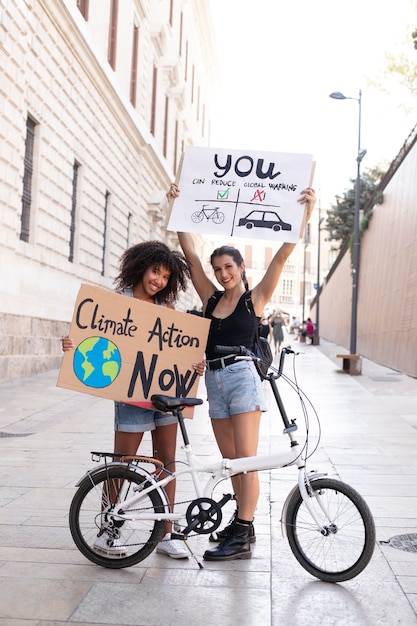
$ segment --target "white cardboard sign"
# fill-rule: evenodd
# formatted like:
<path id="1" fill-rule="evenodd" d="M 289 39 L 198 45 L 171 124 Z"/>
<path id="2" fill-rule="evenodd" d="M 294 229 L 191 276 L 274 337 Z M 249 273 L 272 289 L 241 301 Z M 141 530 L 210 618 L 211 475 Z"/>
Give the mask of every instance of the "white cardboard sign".
<path id="1" fill-rule="evenodd" d="M 312 155 L 306 154 L 266 152 L 261 151 L 188 147 L 183 156 L 182 165 L 177 180 L 182 194 L 172 203 L 168 226 L 169 230 L 219 235 L 296 243 L 300 239 L 305 207 L 297 202 L 301 191 L 312 184 L 314 165 Z"/>

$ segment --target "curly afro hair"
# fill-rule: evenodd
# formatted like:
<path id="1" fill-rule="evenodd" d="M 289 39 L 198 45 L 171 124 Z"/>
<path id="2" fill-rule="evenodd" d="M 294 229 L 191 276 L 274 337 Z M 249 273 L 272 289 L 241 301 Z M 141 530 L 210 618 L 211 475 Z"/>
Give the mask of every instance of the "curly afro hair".
<path id="1" fill-rule="evenodd" d="M 150 267 L 156 267 L 163 266 L 170 271 L 170 277 L 165 288 L 158 293 L 158 297 L 163 302 L 175 304 L 180 290 L 185 291 L 190 273 L 185 257 L 179 252 L 175 250 L 171 250 L 163 243 L 159 241 L 150 241 L 137 244 L 127 249 L 121 257 L 119 267 L 119 274 L 114 281 L 117 289 L 132 288 L 140 282 L 146 270 Z"/>

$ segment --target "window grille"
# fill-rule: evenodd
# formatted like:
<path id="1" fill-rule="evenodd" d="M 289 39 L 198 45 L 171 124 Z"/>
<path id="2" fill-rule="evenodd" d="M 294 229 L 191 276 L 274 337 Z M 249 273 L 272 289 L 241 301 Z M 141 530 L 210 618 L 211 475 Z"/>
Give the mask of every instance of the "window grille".
<path id="1" fill-rule="evenodd" d="M 109 63 L 113 70 L 115 70 L 116 64 L 116 57 L 117 37 L 118 15 L 118 0 L 111 0 L 110 18 L 109 35 L 108 55 L 108 59 Z"/>
<path id="2" fill-rule="evenodd" d="M 131 237 L 132 221 L 133 216 L 131 212 L 128 213 L 127 221 L 127 225 L 126 242 L 126 248 L 129 248 L 130 246 Z"/>
<path id="3" fill-rule="evenodd" d="M 168 133 L 169 117 L 169 99 L 166 95 L 165 100 L 164 130 L 163 147 L 163 154 L 166 159 L 167 156 Z"/>
<path id="4" fill-rule="evenodd" d="M 105 196 L 104 212 L 103 225 L 103 236 L 102 259 L 102 266 L 101 275 L 104 276 L 105 274 L 105 261 L 106 257 L 107 237 L 107 228 L 108 212 L 110 193 L 109 191 L 106 191 Z"/>
<path id="5" fill-rule="evenodd" d="M 68 261 L 72 263 L 74 260 L 74 251 L 75 239 L 76 221 L 77 199 L 78 173 L 79 171 L 79 164 L 74 160 L 73 170 L 72 187 L 71 210 L 70 236 L 69 251 Z"/>
<path id="6" fill-rule="evenodd" d="M 153 136 L 155 136 L 156 126 L 156 109 L 157 87 L 157 79 L 158 75 L 156 66 L 154 66 L 153 73 L 152 97 L 151 110 L 151 127 L 150 129 Z"/>
<path id="7" fill-rule="evenodd" d="M 29 242 L 30 226 L 30 219 L 32 195 L 32 184 L 34 164 L 34 153 L 35 131 L 36 123 L 28 116 L 26 126 L 26 135 L 25 146 L 24 167 L 22 201 L 21 224 L 20 239 L 26 242 Z"/>
<path id="8" fill-rule="evenodd" d="M 130 92 L 130 100 L 133 106 L 136 107 L 137 89 L 138 60 L 139 29 L 137 26 L 134 26 L 133 31 L 132 59 L 131 71 Z"/>
<path id="9" fill-rule="evenodd" d="M 77 0 L 77 7 L 86 21 L 88 20 L 89 0 Z"/>

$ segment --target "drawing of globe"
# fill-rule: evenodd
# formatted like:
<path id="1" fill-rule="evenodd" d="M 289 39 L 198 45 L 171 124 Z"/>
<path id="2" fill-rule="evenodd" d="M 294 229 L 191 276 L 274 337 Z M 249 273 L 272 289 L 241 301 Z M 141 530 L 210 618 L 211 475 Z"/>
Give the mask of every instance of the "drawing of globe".
<path id="1" fill-rule="evenodd" d="M 78 379 L 86 386 L 98 389 L 106 387 L 113 383 L 120 371 L 121 367 L 121 356 L 118 348 L 113 342 L 107 339 L 99 337 L 91 337 L 82 341 L 75 350 L 73 365 L 74 372 Z"/>

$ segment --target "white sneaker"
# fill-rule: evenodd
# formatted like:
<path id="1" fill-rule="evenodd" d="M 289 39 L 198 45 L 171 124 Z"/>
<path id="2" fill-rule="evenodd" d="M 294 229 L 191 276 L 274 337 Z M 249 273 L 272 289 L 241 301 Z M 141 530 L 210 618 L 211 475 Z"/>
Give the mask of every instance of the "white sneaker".
<path id="1" fill-rule="evenodd" d="M 188 558 L 189 556 L 189 552 L 187 548 L 184 544 L 184 540 L 171 539 L 171 534 L 167 533 L 164 537 L 162 541 L 158 543 L 156 550 L 158 553 L 163 554 L 175 559 Z"/>
<path id="2" fill-rule="evenodd" d="M 118 539 L 112 540 L 110 536 L 104 531 L 101 535 L 97 537 L 94 543 L 93 548 L 96 552 L 105 556 L 119 558 L 127 556 L 127 552 Z"/>

